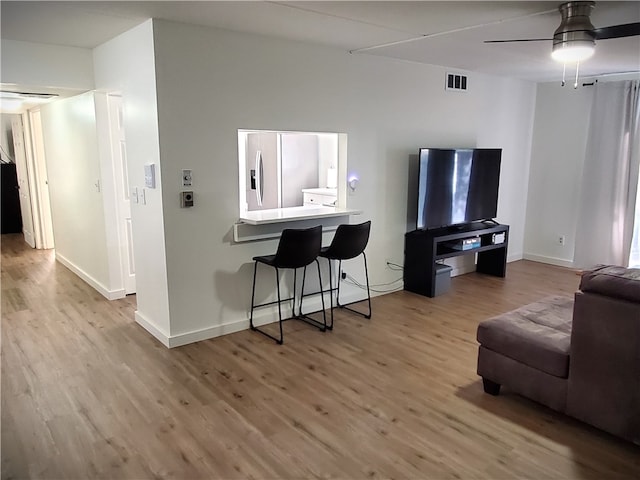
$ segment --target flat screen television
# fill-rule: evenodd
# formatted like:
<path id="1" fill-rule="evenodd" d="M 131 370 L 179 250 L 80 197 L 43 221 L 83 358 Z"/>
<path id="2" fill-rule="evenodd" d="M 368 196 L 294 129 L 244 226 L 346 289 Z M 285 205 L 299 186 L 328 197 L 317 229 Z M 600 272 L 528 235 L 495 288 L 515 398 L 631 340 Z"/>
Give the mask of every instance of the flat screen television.
<path id="1" fill-rule="evenodd" d="M 446 149 L 420 148 L 419 153 L 419 179 L 418 184 L 417 229 L 426 229 L 463 224 L 496 218 L 501 158 L 502 149 Z"/>

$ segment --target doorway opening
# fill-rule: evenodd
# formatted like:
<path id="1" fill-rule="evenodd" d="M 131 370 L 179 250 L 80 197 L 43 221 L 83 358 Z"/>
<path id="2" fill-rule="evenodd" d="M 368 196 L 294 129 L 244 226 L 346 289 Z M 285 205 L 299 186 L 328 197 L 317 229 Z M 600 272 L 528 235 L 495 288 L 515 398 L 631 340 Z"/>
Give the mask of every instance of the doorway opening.
<path id="1" fill-rule="evenodd" d="M 52 249 L 54 245 L 46 166 L 45 162 L 41 120 L 38 108 L 18 113 L 2 113 L 3 137 L 3 150 L 12 152 L 8 161 L 15 163 L 17 179 L 17 189 L 19 193 L 20 213 L 22 224 L 21 232 L 24 236 L 24 240 L 30 247 L 40 249 Z"/>

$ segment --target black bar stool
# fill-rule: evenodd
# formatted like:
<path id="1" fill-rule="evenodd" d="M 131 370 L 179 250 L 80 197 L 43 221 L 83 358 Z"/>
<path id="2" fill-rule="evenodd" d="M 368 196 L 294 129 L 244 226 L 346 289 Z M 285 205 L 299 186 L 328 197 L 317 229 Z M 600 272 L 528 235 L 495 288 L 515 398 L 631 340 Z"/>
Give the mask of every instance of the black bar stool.
<path id="1" fill-rule="evenodd" d="M 326 316 L 324 309 L 324 298 L 322 299 L 323 323 L 317 321 L 307 316 L 302 314 L 302 298 L 300 302 L 300 315 L 295 315 L 296 298 L 297 268 L 305 267 L 303 282 L 306 276 L 306 267 L 315 261 L 317 266 L 319 281 L 322 294 L 322 282 L 319 262 L 317 258 L 320 253 L 322 238 L 322 225 L 306 229 L 284 229 L 281 235 L 277 251 L 274 255 L 252 257 L 254 262 L 254 269 L 250 321 L 250 328 L 274 340 L 279 344 L 283 343 L 282 315 L 281 302 L 292 300 L 293 304 L 292 310 L 293 318 L 302 320 L 324 331 L 327 329 Z M 258 263 L 275 268 L 278 300 L 277 301 L 254 305 L 255 295 L 256 274 Z M 253 313 L 255 308 L 278 304 L 280 339 L 254 326 L 253 321 Z M 285 299 L 281 299 L 279 269 L 294 269 L 293 295 Z"/>
<path id="2" fill-rule="evenodd" d="M 364 251 L 368 243 L 370 232 L 371 220 L 360 224 L 343 224 L 339 225 L 330 245 L 321 249 L 319 256 L 328 259 L 329 269 L 329 281 L 330 287 L 329 291 L 331 308 L 331 323 L 326 327 L 331 330 L 333 327 L 333 292 L 336 291 L 336 301 L 337 307 L 346 309 L 363 316 L 369 320 L 371 317 L 371 303 L 366 255 Z M 368 313 L 361 312 L 348 307 L 350 304 L 361 302 L 362 300 L 351 302 L 347 304 L 341 304 L 339 299 L 341 276 L 341 269 L 342 261 L 354 258 L 360 255 L 363 256 L 367 290 Z M 338 260 L 338 274 L 337 287 L 333 288 L 332 260 Z M 303 283 L 303 295 L 304 293 L 304 281 Z"/>

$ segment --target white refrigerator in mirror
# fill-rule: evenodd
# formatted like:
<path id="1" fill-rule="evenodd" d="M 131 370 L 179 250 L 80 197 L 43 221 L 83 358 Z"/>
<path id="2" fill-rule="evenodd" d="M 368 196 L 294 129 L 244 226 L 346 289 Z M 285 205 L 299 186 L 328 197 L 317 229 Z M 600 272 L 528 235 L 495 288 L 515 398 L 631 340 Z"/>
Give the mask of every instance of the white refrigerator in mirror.
<path id="1" fill-rule="evenodd" d="M 246 194 L 247 205 L 249 211 L 278 208 L 280 206 L 279 193 L 278 150 L 278 134 L 274 132 L 261 132 L 247 134 L 246 159 L 246 172 L 247 176 L 246 183 L 247 187 Z"/>
<path id="2" fill-rule="evenodd" d="M 315 188 L 319 187 L 318 146 L 318 138 L 315 134 L 295 133 L 257 132 L 247 134 L 246 157 L 246 198 L 249 211 L 299 206 L 303 206 L 303 195 L 302 190 L 308 188 Z"/>

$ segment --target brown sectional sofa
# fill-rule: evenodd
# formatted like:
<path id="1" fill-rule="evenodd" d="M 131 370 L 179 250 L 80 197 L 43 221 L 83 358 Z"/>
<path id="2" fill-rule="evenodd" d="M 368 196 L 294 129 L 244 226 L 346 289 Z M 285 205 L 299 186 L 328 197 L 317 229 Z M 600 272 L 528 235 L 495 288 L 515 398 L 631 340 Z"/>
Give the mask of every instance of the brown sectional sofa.
<path id="1" fill-rule="evenodd" d="M 583 274 L 579 290 L 574 298 L 558 296 L 545 299 L 480 323 L 477 333 L 479 343 L 478 374 L 483 377 L 485 392 L 497 395 L 502 385 L 517 393 L 618 436 L 640 445 L 640 269 L 628 269 L 612 266 L 599 266 Z"/>

